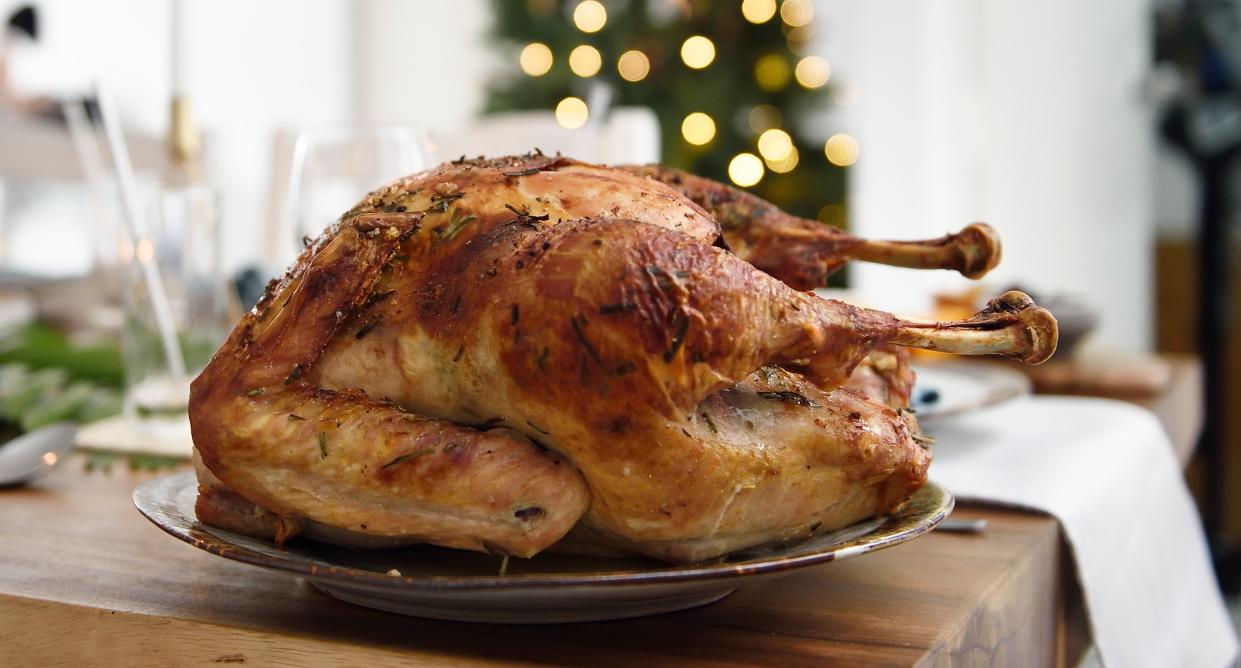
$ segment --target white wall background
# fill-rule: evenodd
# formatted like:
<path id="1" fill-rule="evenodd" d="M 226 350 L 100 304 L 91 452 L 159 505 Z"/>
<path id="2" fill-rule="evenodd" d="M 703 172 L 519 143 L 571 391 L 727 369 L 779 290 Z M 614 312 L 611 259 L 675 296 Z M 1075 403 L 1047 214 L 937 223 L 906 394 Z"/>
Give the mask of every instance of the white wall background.
<path id="1" fill-rule="evenodd" d="M 1151 113 L 1139 95 L 1149 60 L 1148 4 L 1137 1 L 1107 2 L 988 0 L 827 0 L 820 3 L 829 31 L 823 46 L 838 78 L 856 88 L 858 104 L 832 114 L 835 125 L 858 136 L 862 154 L 851 175 L 851 223 L 859 234 L 891 238 L 934 237 L 976 219 L 994 224 L 1004 241 L 1004 262 L 986 281 L 999 287 L 1014 281 L 1035 290 L 1081 295 L 1103 313 L 1095 342 L 1124 349 L 1144 349 L 1150 344 L 1153 135 Z M 950 275 L 858 264 L 850 275 L 867 297 L 892 308 L 925 309 L 928 292 L 965 287 L 964 279 Z"/>
<path id="2" fill-rule="evenodd" d="M 223 231 L 230 269 L 258 260 L 267 219 L 273 131 L 283 127 L 349 121 L 361 104 L 356 92 L 355 9 L 349 0 L 194 0 L 186 2 L 183 17 L 188 90 L 205 137 L 208 179 L 221 190 Z M 71 96 L 87 94 L 96 76 L 109 81 L 125 124 L 130 130 L 160 137 L 166 132 L 170 86 L 170 3 L 165 0 L 39 0 L 43 33 L 37 48 L 24 49 L 13 64 L 15 84 L 30 93 Z M 21 2 L 0 0 L 0 17 Z"/>

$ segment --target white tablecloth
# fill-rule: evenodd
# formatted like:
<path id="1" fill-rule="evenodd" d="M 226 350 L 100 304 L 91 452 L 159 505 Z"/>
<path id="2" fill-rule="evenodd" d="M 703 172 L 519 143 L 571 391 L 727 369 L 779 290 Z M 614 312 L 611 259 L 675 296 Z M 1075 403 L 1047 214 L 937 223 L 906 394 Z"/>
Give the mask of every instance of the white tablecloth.
<path id="1" fill-rule="evenodd" d="M 1060 397 L 1032 397 L 925 426 L 937 440 L 930 476 L 964 500 L 995 501 L 1044 511 L 1058 518 L 1073 552 L 1096 646 L 1106 667 L 1227 666 L 1238 656 L 1237 639 L 1214 579 L 1202 528 L 1166 434 L 1152 414 L 1134 405 L 1109 400 Z"/>

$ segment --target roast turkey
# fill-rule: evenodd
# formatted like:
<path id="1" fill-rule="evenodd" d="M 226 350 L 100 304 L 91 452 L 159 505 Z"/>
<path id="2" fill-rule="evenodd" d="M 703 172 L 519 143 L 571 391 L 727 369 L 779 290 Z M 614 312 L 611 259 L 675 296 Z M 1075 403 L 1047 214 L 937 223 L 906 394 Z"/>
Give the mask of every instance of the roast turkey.
<path id="1" fill-rule="evenodd" d="M 199 517 L 209 523 L 282 542 L 296 534 L 354 546 L 422 543 L 526 557 L 546 549 L 638 553 L 673 562 L 692 562 L 757 545 L 794 540 L 891 511 L 925 482 L 931 451 L 905 405 L 912 380 L 901 345 L 970 354 L 996 353 L 1039 363 L 1056 347 L 1056 321 L 1021 293 L 1008 293 L 967 322 L 918 323 L 805 293 L 848 258 L 984 273 L 999 257 L 994 231 L 980 224 L 943 239 L 909 243 L 865 241 L 780 212 L 761 200 L 716 183 L 663 168 L 611 168 L 538 154 L 451 162 L 376 190 L 321 235 L 239 324 L 192 386 L 190 416 L 200 467 Z"/>

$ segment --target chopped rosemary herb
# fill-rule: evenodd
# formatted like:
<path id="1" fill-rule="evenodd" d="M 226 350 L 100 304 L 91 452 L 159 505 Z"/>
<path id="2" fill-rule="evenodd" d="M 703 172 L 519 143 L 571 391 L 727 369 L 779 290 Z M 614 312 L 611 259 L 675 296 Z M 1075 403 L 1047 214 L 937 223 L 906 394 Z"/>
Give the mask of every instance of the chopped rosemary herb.
<path id="1" fill-rule="evenodd" d="M 816 406 L 802 394 L 791 391 L 760 391 L 756 394 L 765 399 L 779 401 L 785 403 L 808 407 Z"/>
<path id="2" fill-rule="evenodd" d="M 436 186 L 436 194 L 431 195 L 430 199 L 434 202 L 451 202 L 464 197 L 465 193 L 463 192 L 438 192 L 441 190 L 440 186 L 449 185 L 451 184 L 440 184 Z"/>
<path id="3" fill-rule="evenodd" d="M 291 412 L 288 416 L 288 419 L 290 422 L 303 421 L 306 419 L 301 416 Z"/>
<path id="4" fill-rule="evenodd" d="M 549 435 L 550 433 L 538 425 L 529 420 L 526 420 L 527 424 L 536 431 L 540 433 L 545 435 Z"/>
<path id="5" fill-rule="evenodd" d="M 510 324 L 514 326 L 518 323 L 520 313 L 519 312 L 519 304 L 511 304 L 511 311 Z"/>
<path id="6" fill-rule="evenodd" d="M 385 299 L 395 293 L 395 289 L 386 290 L 372 293 L 366 300 L 365 307 L 370 307 Z"/>
<path id="7" fill-rule="evenodd" d="M 683 313 L 678 313 L 678 317 L 676 323 L 676 329 L 669 347 L 665 352 L 663 358 L 666 363 L 671 362 L 676 356 L 681 347 L 684 342 L 690 323 L 689 317 Z"/>
<path id="8" fill-rule="evenodd" d="M 585 335 L 583 328 L 585 318 L 581 316 L 575 316 L 571 318 L 571 325 L 577 337 L 583 345 L 592 359 L 598 364 L 603 365 L 597 351 Z"/>
<path id="9" fill-rule="evenodd" d="M 383 469 L 387 469 L 396 466 L 413 459 L 434 453 L 434 450 L 429 448 L 424 448 L 411 453 L 399 456 L 390 461 L 382 466 Z"/>
<path id="10" fill-rule="evenodd" d="M 537 168 L 530 168 L 512 172 L 504 172 L 503 175 L 507 177 L 517 177 L 531 175 L 538 173 L 540 170 Z"/>
<path id="11" fill-rule="evenodd" d="M 709 413 L 704 412 L 699 414 L 701 415 L 710 430 L 714 433 L 718 434 L 719 432 L 714 422 Z"/>
<path id="12" fill-rule="evenodd" d="M 547 358 L 549 354 L 549 348 L 546 346 L 544 346 L 541 352 L 536 359 L 536 365 L 540 371 L 546 372 L 546 368 L 545 363 Z"/>
<path id="13" fill-rule="evenodd" d="M 615 371 L 615 375 L 622 376 L 632 372 L 636 370 L 636 365 L 632 362 L 626 362 L 618 366 Z"/>
<path id="14" fill-rule="evenodd" d="M 299 378 L 302 375 L 304 368 L 302 364 L 298 362 L 284 381 L 284 385 L 289 385 Z"/>
<path id="15" fill-rule="evenodd" d="M 475 215 L 462 215 L 460 209 L 453 209 L 448 226 L 440 233 L 440 239 L 446 241 L 452 239 L 460 230 L 463 226 L 477 219 Z"/>
<path id="16" fill-rule="evenodd" d="M 461 345 L 452 360 L 455 363 L 459 361 L 463 355 L 464 351 L 464 345 Z"/>
<path id="17" fill-rule="evenodd" d="M 529 224 L 533 221 L 546 221 L 550 219 L 550 214 L 537 215 L 530 215 L 528 207 L 523 206 L 520 210 L 510 204 L 503 205 L 517 216 L 517 221 Z"/>
<path id="18" fill-rule="evenodd" d="M 255 387 L 247 390 L 245 394 L 250 397 L 255 397 L 261 395 L 265 392 L 265 388 L 259 387 Z"/>
<path id="19" fill-rule="evenodd" d="M 461 447 L 459 443 L 454 442 L 450 442 L 444 446 L 442 452 L 446 454 L 453 452 L 457 450 Z"/>
<path id="20" fill-rule="evenodd" d="M 355 339 L 361 339 L 373 329 L 382 322 L 382 315 L 376 315 L 368 320 L 358 331 L 355 335 Z"/>
<path id="21" fill-rule="evenodd" d="M 325 432 L 318 432 L 318 445 L 321 456 L 321 459 L 325 459 L 328 455 L 327 444 L 327 438 Z"/>

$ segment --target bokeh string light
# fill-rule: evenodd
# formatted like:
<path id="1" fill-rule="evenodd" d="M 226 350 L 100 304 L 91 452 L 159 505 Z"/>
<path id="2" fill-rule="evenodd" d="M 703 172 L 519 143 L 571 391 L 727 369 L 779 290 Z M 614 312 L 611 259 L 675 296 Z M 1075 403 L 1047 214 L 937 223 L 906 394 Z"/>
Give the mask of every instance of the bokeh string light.
<path id="1" fill-rule="evenodd" d="M 716 126 L 714 120 L 704 112 L 693 112 L 686 116 L 681 125 L 682 136 L 688 143 L 698 146 L 708 144 L 716 135 Z"/>
<path id="2" fill-rule="evenodd" d="M 650 63 L 648 58 L 642 51 L 636 50 L 630 50 L 622 54 L 618 60 L 617 66 L 618 72 L 622 79 L 629 82 L 638 82 L 645 78 L 650 72 Z"/>
<path id="3" fill-rule="evenodd" d="M 714 43 L 707 37 L 700 35 L 695 35 L 686 39 L 681 46 L 680 54 L 683 61 L 688 67 L 695 69 L 704 69 L 714 61 L 716 53 Z"/>
<path id="4" fill-rule="evenodd" d="M 800 60 L 795 67 L 794 75 L 799 84 L 806 88 L 818 88 L 824 86 L 830 78 L 830 69 L 827 61 L 820 57 L 814 56 L 808 56 Z"/>
<path id="5" fill-rule="evenodd" d="M 552 66 L 554 60 L 552 52 L 546 44 L 536 42 L 527 45 L 521 52 L 519 58 L 520 67 L 526 74 L 536 77 L 546 74 Z"/>
<path id="6" fill-rule="evenodd" d="M 760 24 L 765 23 L 774 17 L 777 10 L 777 6 L 775 0 L 744 0 L 741 5 L 741 10 L 744 18 L 748 21 L 755 24 Z"/>
<path id="7" fill-rule="evenodd" d="M 584 0 L 575 7 L 573 14 L 573 22 L 580 31 L 587 33 L 594 33 L 600 31 L 607 23 L 607 11 L 603 4 L 595 0 Z"/>
<path id="8" fill-rule="evenodd" d="M 780 13 L 782 21 L 790 27 L 798 27 L 807 25 L 814 19 L 814 9 L 810 0 L 784 0 L 780 7 Z"/>
<path id="9" fill-rule="evenodd" d="M 777 54 L 768 54 L 759 58 L 756 62 L 754 71 L 755 79 L 761 88 L 769 92 L 778 92 L 787 86 L 791 75 L 790 68 L 787 60 L 784 56 Z"/>
<path id="10" fill-rule="evenodd" d="M 558 123 L 562 126 L 569 129 L 576 129 L 582 127 L 587 121 L 589 114 L 588 107 L 584 101 L 576 97 L 567 97 L 560 101 L 555 110 L 555 116 Z"/>
<path id="11" fill-rule="evenodd" d="M 844 167 L 854 164 L 858 158 L 860 151 L 860 146 L 858 140 L 850 134 L 842 133 L 833 134 L 826 142 L 824 151 L 828 161 L 837 166 Z"/>
<path id="12" fill-rule="evenodd" d="M 743 187 L 750 187 L 756 185 L 762 180 L 764 173 L 763 162 L 754 154 L 746 152 L 737 155 L 729 162 L 728 171 L 730 179 L 737 185 Z"/>
<path id="13" fill-rule="evenodd" d="M 569 57 L 569 65 L 572 72 L 579 77 L 587 78 L 595 76 L 600 70 L 602 66 L 602 57 L 599 51 L 590 45 L 580 45 L 571 51 Z"/>

